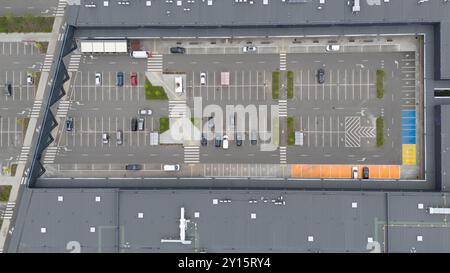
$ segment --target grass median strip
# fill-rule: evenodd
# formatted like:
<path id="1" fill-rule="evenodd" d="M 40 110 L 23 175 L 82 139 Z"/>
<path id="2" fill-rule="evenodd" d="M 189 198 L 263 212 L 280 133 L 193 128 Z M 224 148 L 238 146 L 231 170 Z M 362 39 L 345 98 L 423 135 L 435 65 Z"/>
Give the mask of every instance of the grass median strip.
<path id="1" fill-rule="evenodd" d="M 160 128 L 159 130 L 160 134 L 164 133 L 165 131 L 169 130 L 169 118 L 167 117 L 161 117 L 159 120 L 160 124 Z"/>
<path id="2" fill-rule="evenodd" d="M 384 81 L 385 73 L 384 69 L 379 69 L 376 71 L 377 81 L 376 83 L 377 87 L 377 98 L 382 99 L 384 96 Z"/>
<path id="3" fill-rule="evenodd" d="M 12 14 L 8 14 L 4 16 L 0 16 L 0 33 L 24 33 L 45 32 L 49 33 L 52 32 L 53 24 L 55 17 L 43 16 L 37 16 L 29 15 L 19 16 Z"/>
<path id="4" fill-rule="evenodd" d="M 161 86 L 153 86 L 147 78 L 144 85 L 145 90 L 145 94 L 146 100 L 168 100 L 168 97 L 163 87 Z"/>
<path id="5" fill-rule="evenodd" d="M 276 100 L 279 99 L 279 92 L 280 76 L 280 72 L 278 71 L 274 71 L 272 74 L 272 98 Z"/>
<path id="6" fill-rule="evenodd" d="M 376 136 L 377 146 L 379 147 L 384 145 L 384 120 L 382 117 L 378 117 L 376 120 Z"/>
<path id="7" fill-rule="evenodd" d="M 2 185 L 4 186 L 0 186 L 0 202 L 7 202 L 9 199 L 10 194 L 12 187 L 11 185 Z"/>
<path id="8" fill-rule="evenodd" d="M 292 71 L 288 71 L 287 74 L 287 98 L 289 99 L 293 99 L 294 95 L 294 72 Z"/>
<path id="9" fill-rule="evenodd" d="M 288 117 L 287 120 L 287 144 L 290 145 L 294 145 L 295 143 L 295 124 L 294 117 Z"/>

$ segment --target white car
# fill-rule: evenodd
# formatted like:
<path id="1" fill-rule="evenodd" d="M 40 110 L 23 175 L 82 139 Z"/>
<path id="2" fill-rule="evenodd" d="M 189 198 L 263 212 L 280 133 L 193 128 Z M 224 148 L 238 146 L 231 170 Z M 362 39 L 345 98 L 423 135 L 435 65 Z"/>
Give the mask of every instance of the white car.
<path id="1" fill-rule="evenodd" d="M 206 74 L 205 72 L 201 72 L 200 75 L 200 83 L 201 85 L 205 85 L 206 83 Z"/>
<path id="2" fill-rule="evenodd" d="M 358 179 L 358 167 L 354 166 L 352 168 L 352 178 L 354 179 Z"/>
<path id="3" fill-rule="evenodd" d="M 335 44 L 331 44 L 326 46 L 326 51 L 330 52 L 333 51 L 338 51 L 340 50 L 340 46 Z"/>
<path id="4" fill-rule="evenodd" d="M 256 52 L 257 48 L 254 46 L 247 46 L 243 47 L 242 51 L 246 53 L 251 52 Z"/>
<path id="5" fill-rule="evenodd" d="M 109 142 L 109 134 L 107 133 L 103 133 L 102 136 L 102 140 L 103 144 L 108 144 Z"/>
<path id="6" fill-rule="evenodd" d="M 101 84 L 101 73 L 97 73 L 99 72 L 95 73 L 95 84 L 96 86 L 100 86 Z"/>
<path id="7" fill-rule="evenodd" d="M 28 85 L 32 85 L 34 82 L 34 80 L 31 74 L 27 74 L 27 83 Z"/>
<path id="8" fill-rule="evenodd" d="M 228 149 L 229 147 L 229 142 L 228 137 L 226 134 L 223 138 L 223 149 Z"/>
<path id="9" fill-rule="evenodd" d="M 148 116 L 152 115 L 152 110 L 148 109 L 139 109 L 138 114 L 142 116 Z"/>
<path id="10" fill-rule="evenodd" d="M 179 171 L 180 169 L 180 165 L 178 164 L 166 164 L 163 166 L 163 170 L 168 172 Z"/>

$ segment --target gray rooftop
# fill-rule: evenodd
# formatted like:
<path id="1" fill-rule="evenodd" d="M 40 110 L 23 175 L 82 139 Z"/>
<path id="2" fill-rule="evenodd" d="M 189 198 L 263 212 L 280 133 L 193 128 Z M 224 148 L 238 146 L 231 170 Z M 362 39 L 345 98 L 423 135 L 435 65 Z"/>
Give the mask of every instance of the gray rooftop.
<path id="1" fill-rule="evenodd" d="M 29 201 L 20 206 L 18 218 L 8 252 L 68 252 L 67 245 L 70 241 L 80 242 L 82 252 L 192 252 L 196 251 L 217 252 L 247 251 L 252 252 L 369 252 L 367 244 L 370 239 L 381 244 L 381 252 L 450 252 L 450 229 L 444 216 L 430 215 L 425 209 L 431 206 L 446 207 L 449 195 L 439 193 L 328 192 L 281 191 L 224 191 L 188 190 L 180 191 L 158 190 L 131 190 L 27 189 L 23 197 Z M 185 245 L 178 243 L 161 243 L 161 239 L 175 238 L 179 236 L 180 207 L 186 208 L 186 218 L 190 220 L 186 234 L 193 244 Z M 271 199 L 281 196 L 285 199 L 286 205 L 274 205 Z M 213 199 L 231 199 L 231 203 L 213 204 Z M 249 204 L 250 199 L 258 200 L 257 204 Z M 46 227 L 46 234 L 41 233 L 41 227 Z M 63 201 L 58 203 L 58 196 L 63 196 Z M 424 204 L 424 209 L 419 209 L 417 204 Z M 256 213 L 256 219 L 251 219 L 251 213 Z M 314 241 L 308 242 L 308 236 L 312 236 Z M 100 202 L 95 202 L 95 197 L 101 197 Z M 422 236 L 423 241 L 417 241 L 417 236 Z M 143 218 L 138 218 L 138 213 L 143 213 Z M 95 226 L 95 233 L 89 230 Z M 269 200 L 266 204 L 261 197 Z M 197 211 L 200 217 L 195 217 Z"/>

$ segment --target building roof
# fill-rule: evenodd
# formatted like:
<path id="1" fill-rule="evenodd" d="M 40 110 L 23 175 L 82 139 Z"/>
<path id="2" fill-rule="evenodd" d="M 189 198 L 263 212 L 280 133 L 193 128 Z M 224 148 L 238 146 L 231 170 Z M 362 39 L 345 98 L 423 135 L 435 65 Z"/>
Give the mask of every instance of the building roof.
<path id="1" fill-rule="evenodd" d="M 21 203 L 18 218 L 8 252 L 68 252 L 68 242 L 73 241 L 80 242 L 81 252 L 192 252 L 196 251 L 217 252 L 367 252 L 372 248 L 371 241 L 379 244 L 382 252 L 441 252 L 450 252 L 450 231 L 443 216 L 431 215 L 426 211 L 426 207 L 447 207 L 448 194 L 436 193 L 331 192 L 313 191 L 275 191 L 207 190 L 106 190 L 69 189 L 27 189 L 25 201 Z M 179 220 L 181 207 L 185 207 L 185 218 L 189 220 L 186 236 L 193 244 L 187 245 L 176 243 L 161 243 L 161 239 L 179 239 Z M 285 201 L 285 205 L 276 205 L 271 201 L 280 197 Z M 48 228 L 44 235 L 40 231 L 41 226 Z M 64 196 L 64 202 L 58 202 L 58 196 Z M 95 196 L 101 196 L 101 202 L 95 202 Z M 222 199 L 230 199 L 230 203 L 221 203 Z M 96 227 L 95 232 L 90 232 L 90 227 Z M 423 204 L 423 209 L 418 209 L 418 204 Z M 422 241 L 417 241 L 417 236 L 422 236 Z M 257 199 L 257 204 L 248 202 Z M 217 204 L 212 203 L 217 199 Z"/>

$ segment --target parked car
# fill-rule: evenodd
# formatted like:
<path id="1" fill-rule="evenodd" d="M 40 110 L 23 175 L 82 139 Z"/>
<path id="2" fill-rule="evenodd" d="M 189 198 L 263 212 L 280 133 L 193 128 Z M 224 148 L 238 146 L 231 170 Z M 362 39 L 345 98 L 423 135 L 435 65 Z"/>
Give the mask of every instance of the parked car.
<path id="1" fill-rule="evenodd" d="M 243 141 L 242 140 L 242 134 L 240 133 L 236 133 L 236 144 L 237 146 L 241 146 Z"/>
<path id="2" fill-rule="evenodd" d="M 221 147 L 222 142 L 222 138 L 220 134 L 218 133 L 217 132 L 215 139 L 215 147 Z"/>
<path id="3" fill-rule="evenodd" d="M 205 85 L 206 83 L 206 74 L 205 72 L 201 72 L 200 75 L 200 83 L 201 85 Z"/>
<path id="4" fill-rule="evenodd" d="M 32 85 L 34 84 L 34 80 L 33 76 L 29 73 L 27 75 L 27 83 L 28 85 Z"/>
<path id="5" fill-rule="evenodd" d="M 244 53 L 250 53 L 258 51 L 256 50 L 258 49 L 254 46 L 244 46 L 242 49 Z"/>
<path id="6" fill-rule="evenodd" d="M 144 129 L 144 127 L 145 119 L 141 117 L 139 118 L 138 119 L 138 129 L 139 131 L 143 131 Z"/>
<path id="7" fill-rule="evenodd" d="M 363 179 L 369 179 L 369 169 L 366 165 L 365 168 L 364 166 L 362 170 L 363 172 Z"/>
<path id="8" fill-rule="evenodd" d="M 166 171 L 179 171 L 180 169 L 180 165 L 178 164 L 166 164 L 163 166 L 163 170 Z"/>
<path id="9" fill-rule="evenodd" d="M 137 86 L 138 82 L 137 77 L 137 73 L 133 72 L 131 75 L 130 79 L 131 81 L 131 85 L 133 86 Z"/>
<path id="10" fill-rule="evenodd" d="M 73 129 L 74 124 L 73 123 L 73 117 L 68 117 L 66 121 L 66 131 L 72 131 Z"/>
<path id="11" fill-rule="evenodd" d="M 100 86 L 102 82 L 101 75 L 102 74 L 98 72 L 96 73 L 95 74 L 95 84 L 96 86 Z"/>
<path id="12" fill-rule="evenodd" d="M 125 169 L 128 170 L 140 170 L 142 169 L 142 165 L 140 164 L 128 164 Z"/>
<path id="13" fill-rule="evenodd" d="M 118 145 L 122 145 L 123 143 L 123 134 L 122 130 L 118 130 L 116 134 L 116 140 Z"/>
<path id="14" fill-rule="evenodd" d="M 256 145 L 257 143 L 257 134 L 256 130 L 252 130 L 251 133 L 251 139 L 250 137 L 251 143 L 252 145 Z"/>
<path id="15" fill-rule="evenodd" d="M 4 88 L 4 94 L 7 96 L 11 96 L 12 94 L 12 87 L 11 83 L 5 83 Z"/>
<path id="16" fill-rule="evenodd" d="M 102 140 L 103 144 L 105 144 L 109 143 L 109 134 L 107 133 L 103 133 L 102 136 Z"/>
<path id="17" fill-rule="evenodd" d="M 317 78 L 318 76 L 318 82 L 319 84 L 323 84 L 325 81 L 325 70 L 323 68 L 319 68 L 321 69 L 318 69 Z"/>
<path id="18" fill-rule="evenodd" d="M 171 49 L 170 47 L 170 51 L 171 53 L 175 53 L 184 54 L 186 51 L 186 49 L 182 47 L 172 47 Z"/>
<path id="19" fill-rule="evenodd" d="M 116 77 L 116 85 L 119 86 L 123 86 L 124 80 L 124 76 L 123 72 L 117 72 Z"/>
<path id="20" fill-rule="evenodd" d="M 340 46 L 335 44 L 331 44 L 326 46 L 326 51 L 330 52 L 331 51 L 338 51 L 340 50 Z"/>
<path id="21" fill-rule="evenodd" d="M 223 138 L 223 149 L 228 149 L 229 147 L 229 139 L 227 135 L 224 135 Z"/>
<path id="22" fill-rule="evenodd" d="M 139 109 L 138 114 L 141 116 L 148 116 L 152 115 L 152 110 L 150 109 Z"/>
<path id="23" fill-rule="evenodd" d="M 203 146 L 207 146 L 207 140 L 204 134 L 202 132 L 201 139 L 201 145 Z"/>
<path id="24" fill-rule="evenodd" d="M 137 118 L 132 118 L 131 123 L 131 131 L 137 131 L 138 125 Z"/>
<path id="25" fill-rule="evenodd" d="M 352 169 L 352 178 L 354 179 L 358 179 L 358 168 L 357 166 L 353 166 Z"/>

